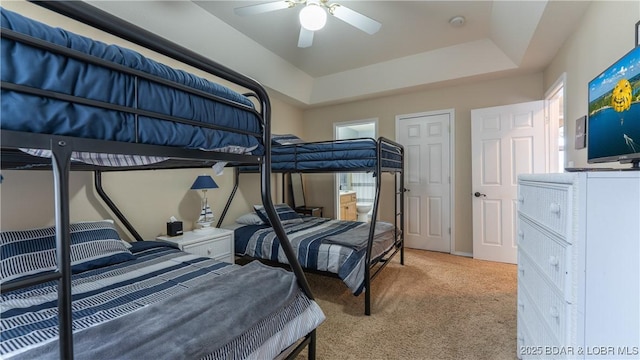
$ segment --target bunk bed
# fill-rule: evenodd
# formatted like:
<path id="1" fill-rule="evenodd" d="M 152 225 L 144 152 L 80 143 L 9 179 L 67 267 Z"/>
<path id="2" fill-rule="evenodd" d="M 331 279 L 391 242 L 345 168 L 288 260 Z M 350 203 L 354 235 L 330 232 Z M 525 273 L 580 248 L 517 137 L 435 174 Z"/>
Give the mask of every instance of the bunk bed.
<path id="1" fill-rule="evenodd" d="M 294 357 L 306 347 L 310 358 L 315 358 L 316 328 L 325 317 L 317 305 L 274 207 L 270 192 L 270 105 L 267 93 L 260 83 L 83 2 L 41 2 L 34 3 L 206 72 L 249 91 L 246 95 L 180 70 L 173 69 L 119 46 L 106 44 L 34 21 L 2 8 L 2 103 L 1 144 L 2 168 L 15 170 L 52 169 L 54 181 L 55 227 L 1 232 L 2 260 L 2 335 L 0 351 L 3 358 L 92 358 L 204 358 L 208 359 Z M 282 243 L 292 271 L 266 266 L 256 262 L 241 267 L 186 253 L 153 241 L 144 241 L 106 195 L 104 200 L 138 241 L 125 245 L 110 221 L 72 223 L 70 217 L 69 180 L 71 170 L 93 170 L 99 193 L 102 171 L 206 167 L 224 164 L 256 164 L 260 170 L 263 207 Z"/>
<path id="2" fill-rule="evenodd" d="M 339 277 L 356 296 L 365 291 L 365 315 L 371 315 L 371 282 L 399 251 L 400 261 L 404 265 L 404 149 L 402 145 L 383 137 L 313 142 L 305 142 L 288 136 L 286 141 L 280 141 L 274 136 L 271 152 L 272 156 L 272 173 L 290 173 L 373 172 L 376 184 L 371 222 L 367 223 L 308 217 L 302 217 L 297 220 L 286 220 L 285 229 L 297 253 L 298 261 L 306 271 Z M 265 220 L 263 224 L 235 226 L 236 255 L 271 262 L 286 263 L 287 259 L 279 247 L 279 237 Z M 392 174 L 394 179 L 394 218 L 393 223 L 378 220 L 382 174 Z M 237 188 L 241 173 L 256 171 L 254 165 L 237 168 L 235 179 Z M 219 223 L 220 225 L 236 191 L 230 195 Z"/>

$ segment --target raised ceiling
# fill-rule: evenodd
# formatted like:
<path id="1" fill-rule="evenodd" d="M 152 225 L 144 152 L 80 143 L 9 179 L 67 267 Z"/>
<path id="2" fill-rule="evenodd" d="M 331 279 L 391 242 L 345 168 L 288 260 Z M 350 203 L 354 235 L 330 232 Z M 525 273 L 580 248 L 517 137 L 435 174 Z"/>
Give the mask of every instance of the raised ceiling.
<path id="1" fill-rule="evenodd" d="M 326 27 L 314 34 L 313 47 L 297 48 L 297 41 L 300 27 L 297 16 L 302 6 L 244 17 L 234 15 L 233 8 L 269 1 L 198 1 L 90 2 L 96 6 L 178 43 L 252 77 L 303 106 L 313 106 L 400 92 L 422 87 L 439 86 L 452 82 L 470 81 L 544 70 L 566 39 L 572 32 L 589 3 L 585 1 L 335 1 L 383 23 L 381 31 L 371 36 L 329 15 Z M 448 21 L 455 16 L 464 16 L 466 20 L 462 27 L 451 26 Z"/>

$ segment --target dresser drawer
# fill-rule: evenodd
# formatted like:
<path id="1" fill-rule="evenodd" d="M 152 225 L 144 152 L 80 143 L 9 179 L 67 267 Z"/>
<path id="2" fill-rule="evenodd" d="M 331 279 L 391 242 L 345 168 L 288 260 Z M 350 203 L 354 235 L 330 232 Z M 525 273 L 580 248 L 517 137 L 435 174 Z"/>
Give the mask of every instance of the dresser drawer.
<path id="1" fill-rule="evenodd" d="M 523 291 L 530 295 L 532 304 L 536 307 L 540 317 L 547 325 L 554 337 L 564 343 L 569 340 L 568 332 L 571 330 L 569 325 L 573 319 L 573 315 L 570 307 L 571 305 L 564 301 L 563 294 L 559 293 L 557 289 L 551 285 L 537 269 L 530 260 L 523 252 L 519 252 L 518 257 L 518 290 Z"/>
<path id="2" fill-rule="evenodd" d="M 543 184 L 528 183 L 519 185 L 518 202 L 518 212 L 552 231 L 556 233 L 570 243 L 574 240 L 570 236 L 570 215 L 572 210 L 570 205 L 571 193 L 572 189 L 570 185 L 562 184 Z"/>
<path id="3" fill-rule="evenodd" d="M 548 328 L 542 321 L 540 314 L 533 304 L 530 295 L 519 286 L 518 291 L 517 330 L 517 353 L 520 359 L 561 359 L 566 357 L 554 353 L 554 349 L 562 349 L 562 343 L 552 335 Z"/>
<path id="4" fill-rule="evenodd" d="M 518 219 L 517 229 L 518 249 L 526 253 L 548 279 L 557 287 L 558 291 L 564 293 L 564 300 L 570 303 L 575 303 L 576 296 L 571 279 L 572 274 L 573 276 L 571 253 L 572 245 L 565 242 L 529 222 L 529 220 L 519 216 Z"/>

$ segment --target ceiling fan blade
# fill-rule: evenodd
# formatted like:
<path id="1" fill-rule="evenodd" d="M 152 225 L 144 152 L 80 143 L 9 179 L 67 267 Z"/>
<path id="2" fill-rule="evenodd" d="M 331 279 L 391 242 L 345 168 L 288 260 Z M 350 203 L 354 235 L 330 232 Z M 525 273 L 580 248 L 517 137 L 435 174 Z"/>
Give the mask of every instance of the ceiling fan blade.
<path id="1" fill-rule="evenodd" d="M 300 35 L 299 33 L 298 47 L 302 48 L 306 48 L 311 46 L 313 41 L 314 33 L 313 31 L 308 30 L 301 26 Z"/>
<path id="2" fill-rule="evenodd" d="M 234 13 L 239 16 L 248 16 L 268 12 L 288 8 L 296 5 L 288 0 L 279 1 L 264 3 L 245 6 L 234 9 Z"/>
<path id="3" fill-rule="evenodd" d="M 330 9 L 330 13 L 338 18 L 355 27 L 371 35 L 377 32 L 381 27 L 381 23 L 368 17 L 364 15 L 339 4 L 333 4 Z"/>

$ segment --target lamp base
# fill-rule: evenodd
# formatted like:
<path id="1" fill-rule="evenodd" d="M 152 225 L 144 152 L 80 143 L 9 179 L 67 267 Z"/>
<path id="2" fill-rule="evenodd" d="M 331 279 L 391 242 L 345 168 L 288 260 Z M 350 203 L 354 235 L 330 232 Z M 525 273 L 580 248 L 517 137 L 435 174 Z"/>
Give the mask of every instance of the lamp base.
<path id="1" fill-rule="evenodd" d="M 200 233 L 212 231 L 212 230 L 216 228 L 212 226 L 213 222 L 214 221 L 204 221 L 200 222 L 196 222 L 196 226 L 198 226 L 192 231 Z"/>

